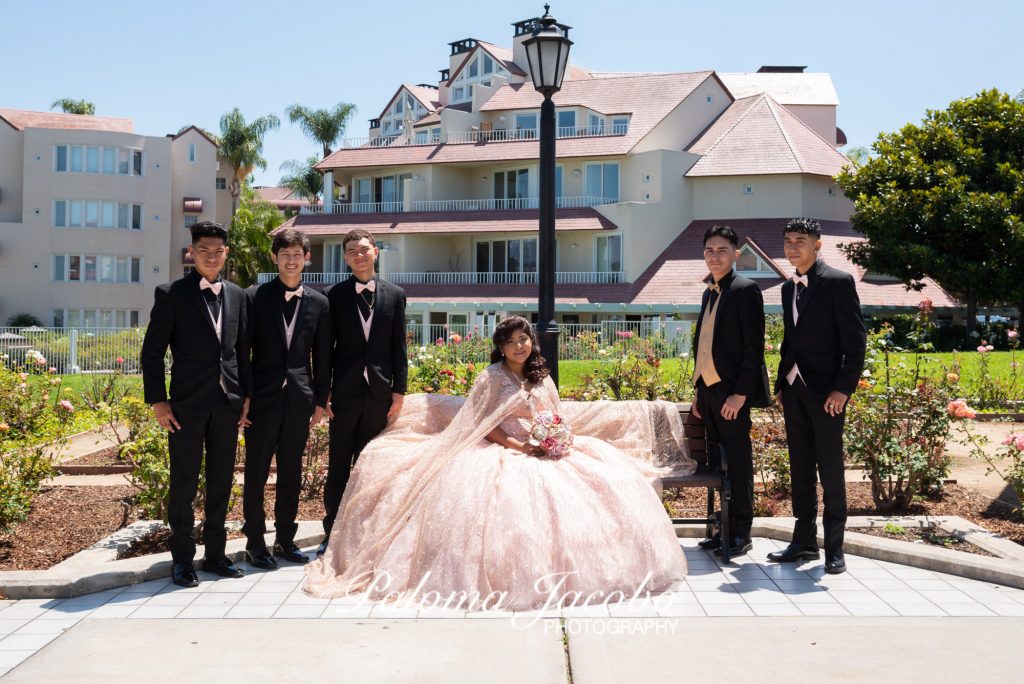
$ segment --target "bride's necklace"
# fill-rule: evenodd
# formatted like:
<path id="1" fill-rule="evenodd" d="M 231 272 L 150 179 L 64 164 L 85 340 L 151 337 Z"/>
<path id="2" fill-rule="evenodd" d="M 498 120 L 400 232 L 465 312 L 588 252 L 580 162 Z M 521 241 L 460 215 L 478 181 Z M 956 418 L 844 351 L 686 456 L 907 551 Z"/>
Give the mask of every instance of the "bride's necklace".
<path id="1" fill-rule="evenodd" d="M 527 377 L 525 375 L 521 380 L 519 377 L 508 365 L 504 365 L 506 372 L 519 384 L 522 391 L 526 391 L 526 386 L 529 382 Z"/>

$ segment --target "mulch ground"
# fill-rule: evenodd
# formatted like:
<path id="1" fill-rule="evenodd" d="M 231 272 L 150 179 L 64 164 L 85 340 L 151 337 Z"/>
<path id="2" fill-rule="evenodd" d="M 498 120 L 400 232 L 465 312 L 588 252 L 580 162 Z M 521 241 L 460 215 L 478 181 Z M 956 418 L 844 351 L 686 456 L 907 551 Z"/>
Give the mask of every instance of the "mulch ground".
<path id="1" fill-rule="evenodd" d="M 1024 545 L 1024 516 L 1008 505 L 956 484 L 947 484 L 940 499 L 921 498 L 899 515 L 934 515 L 960 516 L 1019 544 Z M 704 517 L 706 510 L 706 491 L 694 489 L 667 490 L 664 497 L 671 514 L 676 517 Z M 852 516 L 878 515 L 870 491 L 870 482 L 852 482 L 847 484 L 848 514 Z M 785 517 L 792 516 L 792 508 L 789 499 L 771 499 L 759 495 L 755 508 L 755 515 Z M 819 503 L 823 497 L 819 485 Z"/>
<path id="2" fill-rule="evenodd" d="M 126 461 L 118 457 L 118 446 L 112 446 L 107 448 L 63 462 L 63 465 L 126 465 Z"/>
<path id="3" fill-rule="evenodd" d="M 136 489 L 129 485 L 119 486 L 64 486 L 44 487 L 34 499 L 28 519 L 16 526 L 13 533 L 0 535 L 0 571 L 47 569 L 108 536 L 119 529 L 139 519 L 138 510 L 130 501 Z M 300 500 L 298 520 L 320 520 L 324 514 L 322 499 Z M 143 544 L 133 556 L 166 551 L 167 530 L 161 530 Z M 242 521 L 242 506 L 240 496 L 228 516 L 229 520 Z M 268 485 L 266 493 L 266 508 L 271 518 L 274 504 L 273 485 Z M 229 538 L 240 537 L 241 532 L 229 533 Z"/>
<path id="4" fill-rule="evenodd" d="M 44 487 L 34 500 L 29 518 L 14 529 L 13 533 L 0 535 L 0 570 L 32 570 L 49 568 L 139 518 L 137 508 L 131 503 L 134 487 L 125 486 Z M 914 503 L 905 515 L 958 515 L 1024 546 L 1024 518 L 1006 505 L 958 485 L 947 485 L 941 500 L 923 499 Z M 705 490 L 667 490 L 665 500 L 671 513 L 678 517 L 703 517 L 706 503 Z M 877 515 L 870 494 L 870 484 L 865 483 L 848 483 L 849 515 Z M 789 501 L 759 497 L 757 515 L 792 516 Z M 133 555 L 166 551 L 167 531 L 160 531 L 139 545 Z M 300 501 L 298 520 L 320 520 L 323 515 L 322 501 L 318 498 Z M 267 517 L 272 517 L 274 497 L 273 485 L 267 485 L 266 498 Z M 243 518 L 240 498 L 227 517 L 239 522 Z M 231 538 L 240 537 L 240 532 L 234 531 Z"/>
<path id="5" fill-rule="evenodd" d="M 973 554 L 993 557 L 994 555 L 964 540 L 958 538 L 938 529 L 903 528 L 901 532 L 890 528 L 887 532 L 886 528 L 848 528 L 852 531 L 879 537 L 914 543 L 925 543 L 953 550 L 968 552 Z"/>

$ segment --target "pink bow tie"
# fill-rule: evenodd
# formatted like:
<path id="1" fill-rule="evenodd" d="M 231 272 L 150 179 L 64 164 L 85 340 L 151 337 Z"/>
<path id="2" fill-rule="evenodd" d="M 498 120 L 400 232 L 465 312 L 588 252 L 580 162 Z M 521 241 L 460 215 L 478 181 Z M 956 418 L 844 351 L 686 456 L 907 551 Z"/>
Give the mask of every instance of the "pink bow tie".
<path id="1" fill-rule="evenodd" d="M 219 296 L 224 282 L 218 280 L 218 281 L 214 283 L 210 283 L 204 276 L 200 282 L 200 291 L 208 289 L 212 291 L 215 296 Z"/>
<path id="2" fill-rule="evenodd" d="M 296 290 L 285 291 L 284 295 L 286 303 L 292 299 L 292 298 L 297 297 L 301 298 L 303 296 L 304 290 L 303 286 L 299 286 Z"/>
<path id="3" fill-rule="evenodd" d="M 809 280 L 807 275 L 794 275 L 791 279 L 794 284 L 803 284 L 806 288 L 809 284 Z"/>
<path id="4" fill-rule="evenodd" d="M 364 290 L 368 290 L 371 292 L 375 292 L 375 280 L 372 280 L 366 283 L 362 283 L 357 281 L 355 284 L 355 290 L 357 294 L 361 294 Z"/>

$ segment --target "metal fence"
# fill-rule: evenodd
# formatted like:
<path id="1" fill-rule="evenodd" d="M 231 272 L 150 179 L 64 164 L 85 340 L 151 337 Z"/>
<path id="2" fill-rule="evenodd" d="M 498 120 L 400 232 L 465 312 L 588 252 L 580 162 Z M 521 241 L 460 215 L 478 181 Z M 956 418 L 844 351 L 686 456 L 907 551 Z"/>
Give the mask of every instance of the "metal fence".
<path id="1" fill-rule="evenodd" d="M 145 328 L 8 328 L 0 327 L 0 358 L 10 369 L 36 364 L 43 369 L 53 368 L 59 374 L 96 373 L 117 370 L 130 374 L 140 373 L 139 360 Z M 559 358 L 569 360 L 592 360 L 608 358 L 612 354 L 633 350 L 651 351 L 659 358 L 671 358 L 690 350 L 691 323 L 684 321 L 608 321 L 596 324 L 565 324 L 561 326 Z M 419 345 L 444 346 L 453 360 L 484 362 L 489 358 L 493 326 L 445 325 L 409 323 L 406 328 L 414 356 Z"/>
<path id="2" fill-rule="evenodd" d="M 54 368 L 59 374 L 70 374 L 111 371 L 119 368 L 128 373 L 140 373 L 139 358 L 145 329 L 141 328 L 43 328 L 39 327 L 19 328 L 0 327 L 0 356 L 9 367 L 22 367 L 26 365 L 37 365 L 45 369 Z"/>
<path id="3" fill-rule="evenodd" d="M 690 321 L 609 321 L 593 324 L 564 324 L 560 325 L 559 356 L 560 360 L 604 360 L 630 351 L 650 352 L 660 359 L 677 357 L 690 351 L 692 330 Z M 460 361 L 487 362 L 492 348 L 491 338 L 494 326 L 408 323 L 407 338 L 413 347 L 444 348 L 446 355 Z"/>

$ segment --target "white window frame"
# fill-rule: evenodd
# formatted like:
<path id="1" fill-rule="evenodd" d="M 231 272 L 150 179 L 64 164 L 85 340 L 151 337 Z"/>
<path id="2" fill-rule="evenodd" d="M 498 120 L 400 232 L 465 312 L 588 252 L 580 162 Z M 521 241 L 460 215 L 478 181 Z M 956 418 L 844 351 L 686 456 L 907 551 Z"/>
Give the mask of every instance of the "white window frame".
<path id="1" fill-rule="evenodd" d="M 614 199 L 615 203 L 621 202 L 621 194 L 622 172 L 621 163 L 618 161 L 606 161 L 602 162 L 593 162 L 584 164 L 583 175 L 583 194 L 589 197 L 587 177 L 590 167 L 600 167 L 601 181 L 601 193 L 600 197 L 607 199 Z M 604 194 L 604 182 L 605 166 L 614 165 L 617 167 L 617 180 L 615 192 L 615 197 L 611 198 Z"/>
<path id="2" fill-rule="evenodd" d="M 751 247 L 749 243 L 745 243 L 739 249 L 741 258 L 746 254 L 752 255 L 758 268 L 755 270 L 741 269 L 739 266 L 739 259 L 734 265 L 734 272 L 739 275 L 750 278 L 777 278 L 781 277 L 778 272 L 773 269 L 761 255 Z"/>
<path id="3" fill-rule="evenodd" d="M 594 235 L 592 269 L 596 273 L 624 273 L 625 269 L 625 240 L 622 232 L 612 232 Z M 618 238 L 619 242 L 621 270 L 617 271 L 609 270 L 601 270 L 599 262 L 600 240 L 606 239 Z"/>

